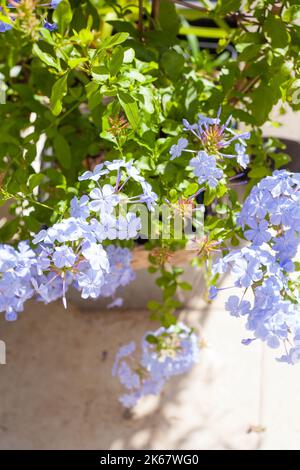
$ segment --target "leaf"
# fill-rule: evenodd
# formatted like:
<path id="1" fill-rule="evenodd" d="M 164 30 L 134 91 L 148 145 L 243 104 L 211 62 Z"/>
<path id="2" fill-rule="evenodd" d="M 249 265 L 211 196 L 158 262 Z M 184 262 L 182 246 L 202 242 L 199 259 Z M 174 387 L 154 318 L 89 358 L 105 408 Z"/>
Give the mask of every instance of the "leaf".
<path id="1" fill-rule="evenodd" d="M 218 11 L 223 12 L 221 13 L 226 14 L 232 12 L 236 12 L 240 9 L 242 1 L 243 0 L 219 0 L 217 5 Z"/>
<path id="2" fill-rule="evenodd" d="M 157 344 L 159 341 L 157 337 L 154 335 L 150 334 L 146 336 L 146 339 L 148 343 L 153 344 Z"/>
<path id="3" fill-rule="evenodd" d="M 189 197 L 195 194 L 197 191 L 199 187 L 200 186 L 196 183 L 190 183 L 186 189 L 185 188 L 184 195 L 185 197 Z M 177 193 L 176 194 L 177 196 Z"/>
<path id="4" fill-rule="evenodd" d="M 77 67 L 79 65 L 87 61 L 89 59 L 82 57 L 78 57 L 80 58 L 71 58 L 68 60 L 68 64 L 71 69 L 73 69 Z"/>
<path id="5" fill-rule="evenodd" d="M 267 120 L 274 103 L 274 96 L 269 86 L 265 84 L 261 84 L 260 87 L 253 91 L 251 95 L 252 101 L 251 105 L 248 106 L 252 112 L 252 114 L 255 118 L 258 125 L 261 125 Z"/>
<path id="6" fill-rule="evenodd" d="M 175 50 L 169 50 L 171 51 L 166 51 L 162 56 L 161 61 L 162 65 L 166 72 L 169 77 L 175 80 L 176 80 L 181 76 L 181 72 L 184 65 L 184 59 L 182 55 L 177 53 Z"/>
<path id="7" fill-rule="evenodd" d="M 257 168 L 253 168 L 248 174 L 251 178 L 262 178 L 270 173 L 269 169 L 265 167 L 255 167 Z"/>
<path id="8" fill-rule="evenodd" d="M 49 54 L 45 52 L 42 51 L 37 44 L 34 44 L 33 47 L 33 53 L 37 56 L 38 56 L 40 60 L 50 67 L 52 67 L 60 71 L 61 69 L 58 59 L 56 59 Z"/>
<path id="9" fill-rule="evenodd" d="M 123 62 L 126 63 L 130 63 L 134 60 L 135 56 L 135 52 L 133 48 L 129 48 L 124 51 L 124 57 Z"/>
<path id="10" fill-rule="evenodd" d="M 300 5 L 292 5 L 292 6 L 286 9 L 283 14 L 283 20 L 287 22 L 291 22 L 296 21 L 300 19 Z"/>
<path id="11" fill-rule="evenodd" d="M 121 105 L 125 112 L 129 122 L 132 128 L 135 130 L 138 128 L 139 124 L 139 119 L 140 121 L 138 107 L 136 101 L 132 98 L 130 94 L 126 93 L 123 91 L 119 91 L 118 96 L 119 101 Z"/>
<path id="12" fill-rule="evenodd" d="M 30 192 L 32 192 L 33 189 L 41 183 L 45 176 L 43 173 L 37 173 L 30 175 L 30 176 L 28 180 L 28 187 Z"/>
<path id="13" fill-rule="evenodd" d="M 4 243 L 11 240 L 13 236 L 17 233 L 20 227 L 20 224 L 19 217 L 16 217 L 16 218 L 10 221 L 5 223 L 0 229 L 0 242 Z"/>
<path id="14" fill-rule="evenodd" d="M 150 310 L 159 310 L 157 309 L 161 308 L 161 304 L 158 302 L 154 300 L 152 300 L 147 303 L 147 308 Z"/>
<path id="15" fill-rule="evenodd" d="M 273 153 L 269 156 L 274 160 L 275 164 L 275 168 L 277 169 L 283 166 L 288 164 L 292 159 L 288 154 L 282 153 Z"/>
<path id="16" fill-rule="evenodd" d="M 187 282 L 181 282 L 178 284 L 181 289 L 186 291 L 190 291 L 192 290 L 192 286 Z"/>
<path id="17" fill-rule="evenodd" d="M 70 147 L 67 141 L 61 134 L 57 134 L 53 142 L 54 146 L 55 156 L 63 168 L 68 169 L 71 167 L 71 154 Z"/>
<path id="18" fill-rule="evenodd" d="M 283 48 L 287 46 L 289 42 L 290 38 L 287 30 L 285 25 L 281 19 L 281 18 L 277 17 L 270 13 L 267 18 L 264 24 L 263 29 L 266 37 L 270 40 L 273 47 L 276 48 Z"/>
<path id="19" fill-rule="evenodd" d="M 116 34 L 104 40 L 100 47 L 100 50 L 111 48 L 117 45 L 121 44 L 126 41 L 126 40 L 129 36 L 129 34 L 125 32 L 119 32 L 121 33 L 116 33 Z"/>
<path id="20" fill-rule="evenodd" d="M 55 82 L 52 88 L 52 90 L 50 100 L 50 105 L 52 112 L 55 116 L 57 116 L 61 113 L 62 109 L 62 98 L 66 95 L 67 91 L 67 85 L 68 73 L 67 73 Z"/>
<path id="21" fill-rule="evenodd" d="M 124 55 L 124 51 L 122 47 L 121 46 L 117 46 L 113 51 L 110 62 L 109 63 L 109 70 L 111 75 L 114 76 L 118 73 L 123 63 Z"/>
<path id="22" fill-rule="evenodd" d="M 209 187 L 204 193 L 204 205 L 210 205 L 216 197 L 216 190 L 215 188 L 211 188 Z"/>
<path id="23" fill-rule="evenodd" d="M 55 23 L 57 23 L 59 31 L 62 33 L 66 30 L 68 26 L 71 22 L 73 17 L 73 13 L 70 4 L 68 0 L 62 0 L 58 5 L 55 10 L 53 14 L 53 19 Z"/>
<path id="24" fill-rule="evenodd" d="M 175 36 L 176 36 L 179 30 L 180 23 L 179 18 L 177 14 L 176 9 L 174 4 L 168 0 L 161 0 L 159 8 L 159 23 L 164 33 L 167 32 Z"/>
<path id="25" fill-rule="evenodd" d="M 259 57 L 261 50 L 262 52 L 262 48 L 261 44 L 257 44 L 257 45 L 252 44 L 248 46 L 239 54 L 239 60 L 242 61 L 247 62 L 256 57 Z"/>

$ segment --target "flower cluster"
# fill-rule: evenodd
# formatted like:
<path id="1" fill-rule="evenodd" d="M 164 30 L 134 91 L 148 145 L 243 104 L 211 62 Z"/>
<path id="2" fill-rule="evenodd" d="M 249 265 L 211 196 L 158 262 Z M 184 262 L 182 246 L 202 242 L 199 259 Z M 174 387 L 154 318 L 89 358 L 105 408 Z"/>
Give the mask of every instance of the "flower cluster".
<path id="1" fill-rule="evenodd" d="M 247 316 L 247 328 L 253 332 L 254 338 L 244 340 L 244 344 L 249 344 L 254 339 L 259 338 L 273 348 L 277 348 L 283 343 L 286 353 L 278 360 L 294 364 L 300 360 L 300 278 L 297 274 L 300 242 L 300 174 L 293 174 L 284 170 L 274 172 L 273 176 L 264 178 L 251 192 L 245 202 L 238 219 L 239 223 L 244 230 L 245 237 L 251 242 L 250 246 L 231 252 L 217 262 L 214 268 L 215 273 L 223 273 L 230 269 L 235 286 L 242 290 L 241 298 L 236 295 L 230 296 L 226 304 L 226 308 L 233 316 Z M 249 289 L 252 293 L 254 298 L 249 301 L 244 299 L 246 293 Z M 217 295 L 215 286 L 211 291 L 212 296 Z"/>
<path id="2" fill-rule="evenodd" d="M 0 245 L 0 252 L 0 311 L 5 313 L 6 320 L 11 321 L 15 320 L 17 318 L 17 314 L 23 310 L 23 305 L 25 301 L 32 297 L 34 290 L 32 283 L 32 276 L 36 262 L 36 256 L 33 250 L 31 250 L 28 243 L 21 241 L 16 249 L 8 245 Z"/>
<path id="3" fill-rule="evenodd" d="M 5 32 L 11 30 L 13 27 L 13 23 L 18 16 L 17 10 L 21 6 L 22 0 L 7 0 L 6 11 L 4 11 L 0 6 L 0 13 L 2 13 L 0 23 L 0 32 Z M 37 3 L 36 7 L 37 6 L 44 7 L 52 9 L 56 9 L 59 4 L 62 0 L 51 0 L 51 3 L 43 2 Z M 46 20 L 43 20 L 42 26 L 52 32 L 57 29 L 56 23 L 51 23 Z M 26 7 L 30 9 L 32 8 L 32 2 Z"/>
<path id="4" fill-rule="evenodd" d="M 198 178 L 198 183 L 202 185 L 206 183 L 210 188 L 215 188 L 224 176 L 223 168 L 224 166 L 224 159 L 236 159 L 239 166 L 245 169 L 249 162 L 249 157 L 246 152 L 246 145 L 245 140 L 251 137 L 249 133 L 238 134 L 230 127 L 231 117 L 222 126 L 220 118 L 220 110 L 216 118 L 210 118 L 199 115 L 198 122 L 194 124 L 190 124 L 187 120 L 183 120 L 184 130 L 190 132 L 198 145 L 200 144 L 201 150 L 188 150 L 189 142 L 187 138 L 180 138 L 178 142 L 172 146 L 170 150 L 171 160 L 180 157 L 183 152 L 188 152 L 196 154 L 190 161 L 190 166 L 193 167 L 195 176 Z M 230 149 L 234 149 L 234 154 L 230 153 Z"/>
<path id="5" fill-rule="evenodd" d="M 120 382 L 125 388 L 128 391 L 120 397 L 121 403 L 126 407 L 133 407 L 142 396 L 157 394 L 161 391 L 166 381 L 173 376 L 182 374 L 190 370 L 198 360 L 199 356 L 199 341 L 195 333 L 181 322 L 166 329 L 162 327 L 153 332 L 147 332 L 144 336 L 141 342 L 141 353 L 139 361 L 135 358 L 136 344 L 132 342 L 120 348 L 116 356 L 113 371 L 113 376 L 118 376 Z"/>
<path id="6" fill-rule="evenodd" d="M 71 284 L 81 292 L 82 299 L 114 296 L 118 288 L 126 285 L 135 278 L 131 266 L 131 251 L 108 243 L 113 240 L 127 240 L 136 238 L 141 226 L 140 219 L 132 212 L 116 214 L 116 207 L 129 202 L 144 202 L 151 211 L 157 197 L 151 187 L 139 173 L 132 163 L 120 160 L 97 165 L 93 171 L 86 172 L 78 178 L 82 181 L 90 180 L 90 195 L 84 195 L 79 199 L 75 196 L 71 201 L 70 216 L 39 232 L 32 241 L 37 246 L 33 251 L 27 243 L 19 243 L 18 251 L 7 245 L 0 246 L 0 311 L 6 312 L 6 317 L 11 320 L 17 318 L 17 312 L 22 311 L 25 300 L 35 295 L 46 304 L 61 297 L 66 307 L 66 291 Z M 142 192 L 131 199 L 121 192 L 129 179 L 135 180 L 142 188 Z M 117 172 L 115 185 L 108 184 L 100 185 L 98 180 L 103 177 L 113 178 L 113 171 Z M 118 297 L 110 306 L 120 305 L 121 301 Z"/>

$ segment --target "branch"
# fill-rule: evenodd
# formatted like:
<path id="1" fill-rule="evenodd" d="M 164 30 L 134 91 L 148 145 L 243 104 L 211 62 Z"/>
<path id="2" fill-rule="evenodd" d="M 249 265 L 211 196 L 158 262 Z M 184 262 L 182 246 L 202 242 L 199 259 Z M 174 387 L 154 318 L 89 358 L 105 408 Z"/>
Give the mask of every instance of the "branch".
<path id="1" fill-rule="evenodd" d="M 138 0 L 138 7 L 139 11 L 138 18 L 138 29 L 140 33 L 143 33 L 143 0 Z"/>
<path id="2" fill-rule="evenodd" d="M 211 12 L 207 9 L 194 4 L 184 0 L 170 0 L 171 2 L 179 5 L 184 6 L 188 8 L 200 11 L 204 13 L 209 13 Z"/>

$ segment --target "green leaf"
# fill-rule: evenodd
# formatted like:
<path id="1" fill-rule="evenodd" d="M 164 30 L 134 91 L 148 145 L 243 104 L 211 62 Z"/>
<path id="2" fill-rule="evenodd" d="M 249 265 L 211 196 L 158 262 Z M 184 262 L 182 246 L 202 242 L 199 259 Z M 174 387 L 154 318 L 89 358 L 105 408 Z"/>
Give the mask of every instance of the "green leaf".
<path id="1" fill-rule="evenodd" d="M 45 172 L 47 176 L 50 180 L 52 182 L 57 186 L 62 187 L 66 187 L 66 179 L 64 175 L 58 170 L 53 168 L 49 168 L 45 170 Z"/>
<path id="2" fill-rule="evenodd" d="M 67 85 L 68 73 L 65 74 L 65 75 L 55 82 L 52 88 L 52 90 L 50 100 L 50 105 L 52 112 L 55 116 L 57 116 L 61 113 L 62 109 L 62 100 L 65 95 L 66 95 L 67 91 Z"/>
<path id="3" fill-rule="evenodd" d="M 292 159 L 288 154 L 282 153 L 273 153 L 269 156 L 274 160 L 275 164 L 275 168 L 277 169 L 283 166 L 288 164 Z"/>
<path id="4" fill-rule="evenodd" d="M 14 235 L 18 232 L 20 226 L 19 223 L 19 217 L 16 218 L 6 223 L 0 228 L 0 242 L 4 243 L 10 241 Z"/>
<path id="5" fill-rule="evenodd" d="M 38 56 L 40 60 L 50 67 L 52 67 L 59 71 L 61 70 L 60 64 L 58 59 L 56 59 L 49 54 L 45 52 L 42 51 L 37 44 L 34 44 L 33 47 L 33 53 L 37 56 Z"/>
<path id="6" fill-rule="evenodd" d="M 150 334 L 146 336 L 146 339 L 148 343 L 153 344 L 158 344 L 159 340 L 158 339 L 155 335 Z"/>
<path id="7" fill-rule="evenodd" d="M 239 55 L 239 60 L 242 61 L 247 62 L 260 55 L 260 52 L 262 52 L 262 48 L 261 44 L 255 45 L 257 44 L 252 44 L 243 49 L 243 50 Z"/>
<path id="8" fill-rule="evenodd" d="M 119 91 L 118 96 L 119 101 L 121 105 L 124 110 L 128 120 L 132 128 L 135 130 L 138 128 L 140 119 L 139 117 L 139 113 L 137 103 L 131 95 L 123 91 Z"/>
<path id="9" fill-rule="evenodd" d="M 153 267 L 155 266 L 151 266 L 148 268 L 148 272 L 151 274 L 153 274 L 157 272 L 157 268 Z"/>
<path id="10" fill-rule="evenodd" d="M 255 118 L 258 125 L 261 125 L 267 120 L 274 103 L 274 95 L 270 87 L 266 84 L 262 84 L 249 96 L 252 98 L 252 102 L 249 107 L 252 113 Z"/>
<path id="11" fill-rule="evenodd" d="M 214 188 L 208 188 L 204 193 L 204 205 L 208 205 L 211 204 L 216 197 L 216 189 Z"/>
<path id="12" fill-rule="evenodd" d="M 269 169 L 265 167 L 255 167 L 257 168 L 253 168 L 248 174 L 251 178 L 262 178 L 270 173 Z"/>
<path id="13" fill-rule="evenodd" d="M 70 169 L 71 165 L 71 154 L 70 147 L 67 141 L 61 134 L 57 134 L 55 137 L 53 142 L 54 146 L 55 156 L 63 168 L 68 169 Z"/>
<path id="14" fill-rule="evenodd" d="M 179 30 L 180 23 L 179 18 L 176 11 L 175 5 L 171 1 L 167 0 L 161 0 L 159 8 L 159 23 L 163 31 L 163 33 L 167 32 L 172 35 L 176 36 Z"/>
<path id="15" fill-rule="evenodd" d="M 126 41 L 126 40 L 129 36 L 130 35 L 126 32 L 119 32 L 121 33 L 116 33 L 116 34 L 104 40 L 100 47 L 100 50 L 111 48 L 117 45 L 121 44 Z"/>
<path id="16" fill-rule="evenodd" d="M 236 12 L 240 9 L 242 1 L 243 0 L 219 0 L 218 2 L 217 9 L 224 14 L 226 14 L 232 12 Z"/>
<path id="17" fill-rule="evenodd" d="M 166 72 L 169 77 L 175 80 L 177 80 L 181 75 L 182 69 L 184 65 L 184 59 L 182 55 L 177 53 L 175 50 L 169 50 L 171 51 L 167 51 L 162 55 L 161 62 L 161 63 Z"/>
<path id="18" fill-rule="evenodd" d="M 216 195 L 219 199 L 220 198 L 226 194 L 227 190 L 227 185 L 223 184 L 224 183 L 219 183 L 217 187 L 216 188 Z"/>
<path id="19" fill-rule="evenodd" d="M 147 308 L 150 310 L 159 310 L 157 309 L 161 308 L 161 304 L 158 302 L 154 300 L 152 300 L 147 303 Z"/>
<path id="20" fill-rule="evenodd" d="M 263 29 L 265 36 L 270 40 L 273 47 L 276 48 L 283 48 L 287 46 L 289 42 L 290 38 L 289 34 L 284 23 L 280 17 L 275 16 L 270 12 L 264 24 Z"/>
<path id="21" fill-rule="evenodd" d="M 31 174 L 28 180 L 28 185 L 29 191 L 31 191 L 37 186 L 41 183 L 45 176 L 43 173 L 41 173 Z"/>
<path id="22" fill-rule="evenodd" d="M 123 63 L 124 55 L 124 51 L 122 47 L 123 46 L 117 46 L 113 51 L 109 65 L 109 70 L 111 75 L 114 76 L 118 73 Z"/>
<path id="23" fill-rule="evenodd" d="M 192 290 L 192 286 L 187 282 L 181 282 L 178 284 L 181 289 L 186 291 L 190 291 Z"/>
<path id="24" fill-rule="evenodd" d="M 62 0 L 58 5 L 54 11 L 53 15 L 53 19 L 55 23 L 57 23 L 59 31 L 62 33 L 66 30 L 68 26 L 71 22 L 73 17 L 73 14 L 72 9 L 68 0 Z"/>
<path id="25" fill-rule="evenodd" d="M 196 183 L 190 183 L 186 189 L 185 188 L 184 195 L 185 197 L 189 197 L 195 194 L 197 191 L 199 187 L 200 186 Z M 176 194 L 177 196 L 177 191 Z"/>
<path id="26" fill-rule="evenodd" d="M 80 65 L 81 64 L 87 61 L 89 59 L 82 57 L 78 57 L 80 58 L 71 58 L 68 60 L 68 64 L 71 69 L 73 69 Z"/>
<path id="27" fill-rule="evenodd" d="M 283 20 L 287 22 L 291 22 L 296 21 L 300 19 L 300 5 L 292 5 L 292 6 L 286 9 L 283 14 Z"/>

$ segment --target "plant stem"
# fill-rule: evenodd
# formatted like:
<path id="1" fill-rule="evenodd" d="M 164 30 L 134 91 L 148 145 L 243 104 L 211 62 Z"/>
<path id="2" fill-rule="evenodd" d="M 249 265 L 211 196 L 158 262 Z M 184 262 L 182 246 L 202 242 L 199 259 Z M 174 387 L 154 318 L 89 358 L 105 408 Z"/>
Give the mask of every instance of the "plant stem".
<path id="1" fill-rule="evenodd" d="M 139 11 L 138 16 L 138 30 L 140 33 L 141 35 L 143 32 L 143 0 L 138 0 L 138 7 Z"/>
<path id="2" fill-rule="evenodd" d="M 154 21 L 158 18 L 160 5 L 160 0 L 152 0 L 152 5 L 151 16 Z"/>
<path id="3" fill-rule="evenodd" d="M 52 210 L 54 209 L 47 205 L 35 200 L 29 196 L 25 195 L 26 196 L 19 195 L 21 194 L 12 195 L 12 194 L 1 191 L 4 196 L 4 198 L 5 200 L 14 199 L 26 201 L 28 201 L 34 204 L 38 205 L 51 211 L 54 211 Z"/>
<path id="4" fill-rule="evenodd" d="M 173 3 L 184 6 L 188 8 L 200 11 L 204 13 L 210 13 L 208 9 L 199 6 L 184 0 L 169 0 Z"/>

